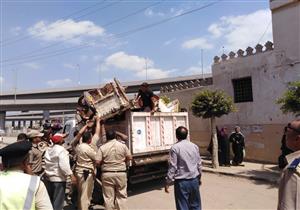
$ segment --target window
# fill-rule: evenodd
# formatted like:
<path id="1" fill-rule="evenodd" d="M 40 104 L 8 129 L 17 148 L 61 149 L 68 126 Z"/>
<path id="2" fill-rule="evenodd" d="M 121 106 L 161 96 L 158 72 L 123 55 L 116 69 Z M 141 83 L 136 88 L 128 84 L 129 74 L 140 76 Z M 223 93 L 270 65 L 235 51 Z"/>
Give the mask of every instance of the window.
<path id="1" fill-rule="evenodd" d="M 71 125 L 67 124 L 66 124 L 63 129 L 63 133 L 66 134 L 64 133 L 69 133 L 71 129 Z M 73 135 L 73 134 L 72 133 L 72 135 Z"/>
<path id="2" fill-rule="evenodd" d="M 251 77 L 245 77 L 247 78 L 234 79 L 232 80 L 234 92 L 234 101 L 235 103 L 248 102 L 252 102 L 253 100 L 252 85 L 252 81 Z"/>

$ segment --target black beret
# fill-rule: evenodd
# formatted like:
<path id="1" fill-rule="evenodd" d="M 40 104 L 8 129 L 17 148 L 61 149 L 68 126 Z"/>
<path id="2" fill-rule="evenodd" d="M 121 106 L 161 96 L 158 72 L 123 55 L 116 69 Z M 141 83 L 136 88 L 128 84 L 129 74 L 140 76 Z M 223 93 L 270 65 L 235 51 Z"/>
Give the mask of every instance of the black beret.
<path id="1" fill-rule="evenodd" d="M 24 141 L 19 141 L 15 143 L 13 143 L 1 149 L 0 150 L 0 156 L 2 156 L 2 158 L 7 160 L 10 159 L 16 159 L 20 158 L 25 157 L 27 153 L 31 150 L 32 144 L 31 142 L 23 140 Z"/>

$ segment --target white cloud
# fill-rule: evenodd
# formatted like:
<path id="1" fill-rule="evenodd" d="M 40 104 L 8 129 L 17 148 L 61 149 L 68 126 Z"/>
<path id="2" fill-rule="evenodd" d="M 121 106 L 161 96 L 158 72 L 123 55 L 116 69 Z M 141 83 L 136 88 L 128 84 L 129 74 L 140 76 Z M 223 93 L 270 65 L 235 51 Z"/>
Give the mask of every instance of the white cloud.
<path id="1" fill-rule="evenodd" d="M 188 74 L 202 74 L 202 67 L 200 66 L 192 66 L 188 68 L 185 72 Z M 203 73 L 205 74 L 207 73 L 211 73 L 211 67 L 209 66 L 205 66 L 203 69 Z"/>
<path id="2" fill-rule="evenodd" d="M 213 36 L 213 37 L 217 38 L 221 36 L 222 34 L 222 28 L 219 27 L 218 24 L 214 24 L 216 23 L 212 24 L 209 26 L 208 30 Z"/>
<path id="3" fill-rule="evenodd" d="M 169 40 L 168 40 L 164 42 L 164 46 L 170 45 L 171 44 L 177 40 L 174 38 Z"/>
<path id="4" fill-rule="evenodd" d="M 162 17 L 166 16 L 166 14 L 162 12 L 154 12 L 154 10 L 152 9 L 147 9 L 144 14 L 148 17 L 152 17 L 157 16 Z"/>
<path id="5" fill-rule="evenodd" d="M 213 47 L 213 45 L 208 42 L 205 38 L 195 38 L 197 39 L 193 39 L 185 41 L 182 45 L 183 48 L 188 49 L 192 49 L 196 48 L 201 49 L 212 49 Z"/>
<path id="6" fill-rule="evenodd" d="M 104 35 L 104 29 L 101 27 L 96 25 L 91 21 L 79 21 L 77 22 L 71 19 L 65 20 L 59 20 L 55 22 L 49 23 L 44 21 L 40 21 L 28 29 L 29 34 L 33 35 L 37 38 L 47 41 L 62 41 L 68 39 L 73 39 L 68 41 L 70 42 L 77 43 L 81 42 L 83 37 L 99 37 Z"/>
<path id="7" fill-rule="evenodd" d="M 155 10 L 151 8 L 146 10 L 144 14 L 148 17 L 170 17 L 180 15 L 184 12 L 192 8 L 194 8 L 195 5 L 198 5 L 198 3 L 192 2 L 184 2 L 184 4 L 177 5 L 179 6 L 177 7 L 173 7 L 167 10 L 161 11 L 163 10 L 158 11 L 157 9 L 155 12 Z"/>
<path id="8" fill-rule="evenodd" d="M 0 76 L 0 84 L 3 84 L 5 80 L 4 81 L 4 77 Z"/>
<path id="9" fill-rule="evenodd" d="M 72 80 L 68 78 L 64 79 L 52 80 L 47 81 L 47 85 L 53 88 L 55 87 L 66 86 L 72 83 Z"/>
<path id="10" fill-rule="evenodd" d="M 147 78 L 152 79 L 156 79 L 165 78 L 169 76 L 171 72 L 172 71 L 165 71 L 161 69 L 153 68 L 148 68 L 147 71 Z M 146 69 L 142 70 L 138 72 L 137 71 L 137 76 L 141 78 L 145 77 L 146 75 L 146 70 L 144 70 Z"/>
<path id="11" fill-rule="evenodd" d="M 223 46 L 229 51 L 233 50 L 244 49 L 249 46 L 255 46 L 259 40 L 262 43 L 264 43 L 268 40 L 272 40 L 272 28 L 270 24 L 271 22 L 271 13 L 269 9 L 264 10 L 259 10 L 255 12 L 249 14 L 237 16 L 225 16 L 220 18 L 218 22 L 214 23 L 209 26 L 208 31 L 216 38 L 223 36 L 225 39 Z M 264 36 L 261 41 L 260 39 L 264 33 Z"/>
<path id="12" fill-rule="evenodd" d="M 24 63 L 23 66 L 25 67 L 33 70 L 37 70 L 41 68 L 40 64 L 34 62 L 30 62 L 28 63 Z"/>
<path id="13" fill-rule="evenodd" d="M 120 51 L 109 56 L 105 59 L 104 65 L 102 65 L 101 70 L 107 69 L 110 67 L 114 67 L 121 70 L 128 71 L 133 73 L 138 77 L 142 78 L 146 76 L 146 61 L 147 63 L 147 74 L 149 79 L 162 78 L 168 77 L 172 71 L 164 70 L 157 68 L 154 67 L 154 63 L 152 60 L 134 55 L 129 55 L 124 52 Z"/>
<path id="14" fill-rule="evenodd" d="M 10 29 L 10 30 L 12 34 L 16 36 L 20 35 L 20 33 L 22 29 L 20 26 L 17 26 Z"/>
<path id="15" fill-rule="evenodd" d="M 129 55 L 121 51 L 122 52 L 118 52 L 111 55 L 105 59 L 105 64 L 108 66 L 113 66 L 120 69 L 135 71 L 139 71 L 143 69 L 145 69 L 146 63 L 147 60 L 147 65 L 148 67 L 152 67 L 154 62 L 149 59 L 144 58 L 134 55 Z"/>

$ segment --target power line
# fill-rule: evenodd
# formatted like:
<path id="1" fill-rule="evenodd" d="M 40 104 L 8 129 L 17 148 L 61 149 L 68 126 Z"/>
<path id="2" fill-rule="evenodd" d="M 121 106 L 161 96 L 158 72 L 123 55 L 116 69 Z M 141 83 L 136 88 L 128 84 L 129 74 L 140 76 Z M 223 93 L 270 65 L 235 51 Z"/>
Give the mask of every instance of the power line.
<path id="1" fill-rule="evenodd" d="M 65 39 L 56 43 L 43 47 L 33 50 L 23 54 L 17 56 L 13 58 L 2 60 L 2 63 L 6 63 L 16 59 L 20 59 L 22 60 L 28 58 L 30 58 L 37 53 L 46 49 L 47 49 L 60 45 L 60 44 L 70 40 L 76 39 L 84 35 L 79 35 L 71 38 Z M 107 27 L 119 22 L 120 22 L 130 17 L 140 13 L 163 2 L 164 1 L 158 1 L 160 2 L 156 2 L 146 7 L 144 7 L 124 16 L 121 17 L 113 20 L 103 25 L 103 27 Z"/>
<path id="2" fill-rule="evenodd" d="M 265 35 L 269 28 L 272 22 L 272 21 L 271 19 L 267 26 L 265 30 L 261 36 L 257 43 L 259 44 Z"/>
<path id="3" fill-rule="evenodd" d="M 122 33 L 117 34 L 116 37 L 119 38 L 125 37 L 143 30 L 145 30 L 153 27 L 170 21 L 176 18 L 184 16 L 201 10 L 214 5 L 217 3 L 221 2 L 223 0 L 220 0 L 213 2 L 197 8 L 182 13 L 160 21 L 130 30 Z M 28 61 L 14 62 L 10 64 L 6 64 L 5 66 L 11 66 L 25 63 L 26 62 L 38 60 L 42 59 L 46 59 L 49 57 L 54 57 L 58 55 L 70 53 L 75 51 L 72 50 L 75 50 L 90 47 L 90 44 L 84 44 L 79 46 L 78 46 L 71 49 L 62 49 L 61 52 L 60 52 L 46 56 L 31 60 Z"/>
<path id="4" fill-rule="evenodd" d="M 140 13 L 150 8 L 162 3 L 164 0 L 157 2 L 152 4 L 148 6 L 137 10 L 129 14 L 122 17 L 116 19 L 103 25 L 103 27 L 106 27 L 114 24 L 115 23 L 123 21 L 125 19 Z"/>
<path id="5" fill-rule="evenodd" d="M 42 57 L 35 58 L 31 60 L 26 61 L 22 61 L 10 64 L 4 65 L 4 67 L 8 66 L 12 66 L 26 63 L 27 62 L 39 60 L 42 60 L 54 57 L 61 55 L 72 53 L 77 51 L 75 50 L 78 50 L 86 48 L 90 46 L 89 44 L 82 44 L 84 45 L 75 46 L 77 47 L 72 47 L 72 49 L 65 50 L 61 50 L 61 52 L 57 52 L 57 53 L 45 56 L 40 56 Z"/>
<path id="6" fill-rule="evenodd" d="M 1 43 L 1 47 L 14 44 L 27 39 L 34 37 L 39 37 L 43 35 L 43 32 L 40 33 L 34 36 L 29 34 L 12 41 L 4 42 L 6 43 Z M 103 10 L 116 4 L 120 2 L 122 0 L 117 0 L 119 1 L 115 1 L 105 6 L 98 8 L 87 13 L 74 18 L 75 21 L 81 19 L 79 18 L 85 17 L 99 11 Z M 62 22 L 55 26 L 61 26 L 66 24 L 66 22 Z M 108 0 L 103 0 L 103 1 L 99 3 L 97 4 L 101 4 Z M 64 16 L 68 18 L 72 16 L 70 15 L 66 16 Z M 54 29 L 53 25 L 52 28 L 50 26 L 50 30 Z M 63 18 L 61 19 L 65 19 L 67 18 Z M 91 8 L 91 7 L 92 6 L 88 7 Z"/>
<path id="7" fill-rule="evenodd" d="M 114 35 L 117 37 L 124 37 L 129 35 L 133 33 L 134 33 L 151 28 L 155 26 L 160 25 L 164 23 L 168 22 L 179 17 L 180 17 L 193 13 L 211 6 L 223 0 L 219 0 L 214 2 L 213 2 L 197 8 L 195 9 L 190 10 L 174 16 L 167 18 L 164 19 L 160 21 L 150 24 L 133 29 Z"/>

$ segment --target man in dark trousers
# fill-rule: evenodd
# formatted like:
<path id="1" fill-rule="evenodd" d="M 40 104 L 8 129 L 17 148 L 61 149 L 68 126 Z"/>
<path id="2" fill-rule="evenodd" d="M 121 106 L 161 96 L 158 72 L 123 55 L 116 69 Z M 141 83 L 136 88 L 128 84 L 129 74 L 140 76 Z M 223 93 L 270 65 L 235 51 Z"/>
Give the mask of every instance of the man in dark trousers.
<path id="1" fill-rule="evenodd" d="M 245 147 L 244 137 L 245 136 L 241 133 L 239 125 L 235 127 L 235 132 L 233 132 L 230 136 L 229 140 L 232 144 L 232 148 L 234 155 L 233 162 L 232 160 L 232 165 L 240 165 L 243 161 L 244 155 L 243 151 Z"/>
<path id="2" fill-rule="evenodd" d="M 176 210 L 201 210 L 201 203 L 199 187 L 201 183 L 201 168 L 202 168 L 200 155 L 198 146 L 188 140 L 187 139 L 188 132 L 187 128 L 181 126 L 176 129 L 176 137 L 179 141 L 171 147 L 170 152 L 169 163 L 169 167 L 166 179 L 165 193 L 169 193 L 169 186 L 174 180 L 174 186 L 176 206 Z"/>

